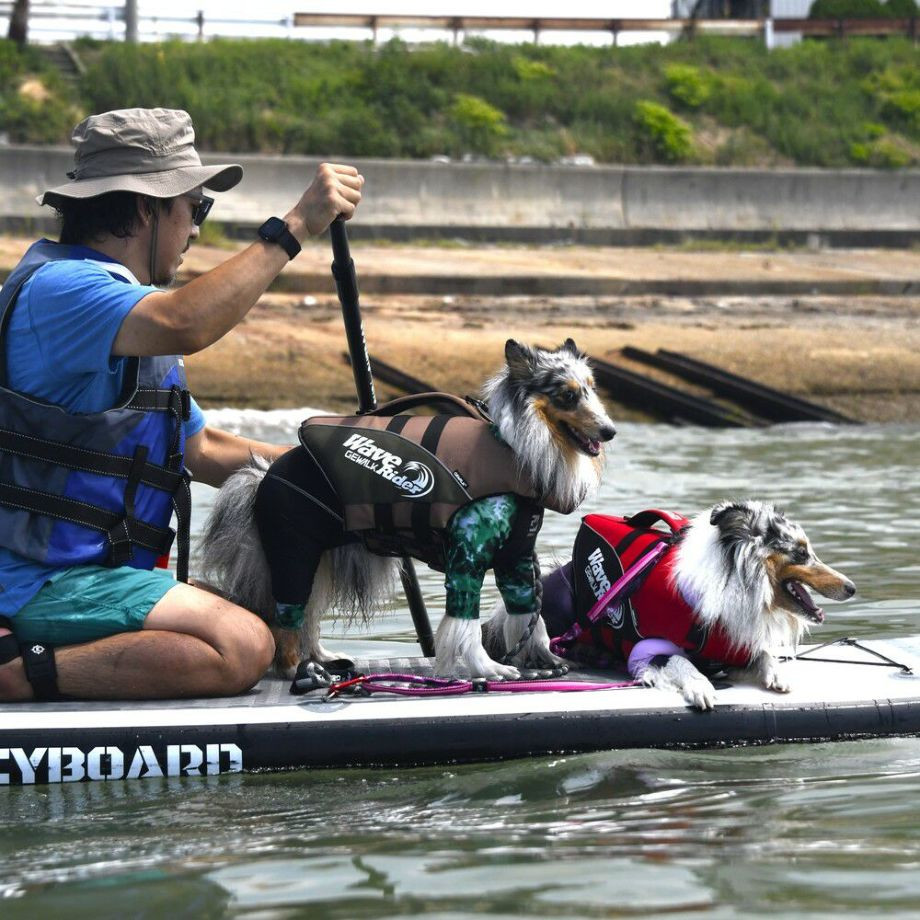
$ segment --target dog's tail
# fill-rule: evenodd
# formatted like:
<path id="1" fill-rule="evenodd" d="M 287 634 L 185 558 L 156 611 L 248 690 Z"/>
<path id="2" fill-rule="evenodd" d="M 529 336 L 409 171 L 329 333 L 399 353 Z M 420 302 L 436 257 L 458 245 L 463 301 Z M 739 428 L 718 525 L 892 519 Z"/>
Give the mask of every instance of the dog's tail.
<path id="1" fill-rule="evenodd" d="M 233 602 L 268 619 L 273 615 L 275 610 L 269 569 L 256 526 L 254 511 L 257 490 L 270 464 L 263 457 L 253 456 L 250 464 L 240 469 L 228 478 L 217 494 L 214 506 L 204 526 L 199 561 L 202 580 L 212 585 Z"/>
<path id="2" fill-rule="evenodd" d="M 249 465 L 237 471 L 221 487 L 203 531 L 200 565 L 201 579 L 211 584 L 232 601 L 269 620 L 275 611 L 269 566 L 259 537 L 254 514 L 256 494 L 270 463 L 257 455 Z M 370 554 L 361 543 L 350 543 L 325 553 L 317 571 L 308 611 L 322 615 L 335 607 L 348 622 L 359 620 L 365 622 L 392 599 L 399 572 L 397 559 Z"/>
<path id="3" fill-rule="evenodd" d="M 360 621 L 366 626 L 370 619 L 391 603 L 397 586 L 399 573 L 399 559 L 371 554 L 361 543 L 351 543 L 334 549 L 325 556 L 329 559 L 329 577 L 327 610 L 333 607 L 349 622 Z M 322 570 L 321 565 L 314 590 L 319 586 Z"/>

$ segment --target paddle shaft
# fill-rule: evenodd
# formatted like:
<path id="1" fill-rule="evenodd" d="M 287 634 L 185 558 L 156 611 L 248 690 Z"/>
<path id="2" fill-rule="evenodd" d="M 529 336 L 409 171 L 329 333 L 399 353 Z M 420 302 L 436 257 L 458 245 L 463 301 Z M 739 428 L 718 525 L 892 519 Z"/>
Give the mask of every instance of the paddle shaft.
<path id="1" fill-rule="evenodd" d="M 355 267 L 351 257 L 344 217 L 338 216 L 331 225 L 330 231 L 333 253 L 332 271 L 342 309 L 345 330 L 358 399 L 359 413 L 365 413 L 378 407 L 361 315 Z"/>
<path id="2" fill-rule="evenodd" d="M 347 341 L 356 388 L 360 413 L 365 413 L 378 407 L 361 315 L 355 267 L 350 252 L 344 217 L 339 216 L 331 223 L 330 230 L 333 253 L 332 271 L 342 309 Z M 428 657 L 434 656 L 434 638 L 412 558 L 402 556 L 400 574 L 415 629 L 423 654 Z"/>

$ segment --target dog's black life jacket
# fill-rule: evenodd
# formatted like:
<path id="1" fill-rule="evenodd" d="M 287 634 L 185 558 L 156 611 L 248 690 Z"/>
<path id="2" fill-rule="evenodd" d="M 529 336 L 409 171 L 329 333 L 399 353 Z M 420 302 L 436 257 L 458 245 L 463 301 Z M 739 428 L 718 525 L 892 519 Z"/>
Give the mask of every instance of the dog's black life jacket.
<path id="1" fill-rule="evenodd" d="M 422 394 L 396 400 L 362 416 L 320 416 L 307 419 L 300 428 L 300 442 L 324 471 L 344 507 L 346 530 L 359 534 L 370 551 L 385 555 L 410 555 L 441 571 L 445 564 L 445 533 L 456 510 L 489 495 L 512 493 L 524 500 L 503 553 L 531 552 L 546 506 L 566 514 L 575 509 L 547 504 L 520 470 L 512 450 L 496 436 L 492 422 L 480 406 L 447 394 Z M 423 404 L 441 411 L 432 417 L 398 413 Z"/>
<path id="2" fill-rule="evenodd" d="M 750 662 L 750 650 L 734 646 L 720 624 L 704 627 L 675 584 L 674 575 L 680 531 L 690 523 L 686 518 L 658 511 L 646 511 L 629 518 L 596 514 L 584 516 L 573 550 L 573 580 L 576 619 L 583 627 L 581 634 L 575 639 L 573 657 L 591 657 L 590 650 L 605 652 L 615 659 L 625 661 L 635 644 L 645 638 L 668 639 L 697 658 L 741 668 Z M 640 575 L 629 588 L 622 602 L 592 624 L 586 614 L 632 564 L 661 542 L 671 542 L 670 547 L 653 567 Z M 667 533 L 653 527 L 656 520 L 667 523 L 671 532 Z"/>

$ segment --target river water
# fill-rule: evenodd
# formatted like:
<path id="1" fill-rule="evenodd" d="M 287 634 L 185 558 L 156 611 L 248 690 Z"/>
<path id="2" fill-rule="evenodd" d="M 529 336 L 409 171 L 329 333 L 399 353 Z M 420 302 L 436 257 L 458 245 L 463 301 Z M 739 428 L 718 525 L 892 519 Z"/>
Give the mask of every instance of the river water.
<path id="1" fill-rule="evenodd" d="M 692 751 L 629 750 L 460 767 L 319 771 L 5 789 L 0 797 L 0 917 L 306 917 L 318 910 L 324 918 L 438 917 L 594 917 L 674 915 L 823 917 L 873 915 L 920 917 L 920 739 L 898 739 Z M 829 619 L 816 638 L 896 636 L 920 632 L 920 493 L 918 479 L 919 427 L 793 425 L 739 432 L 624 424 L 610 454 L 604 486 L 590 509 L 621 514 L 659 506 L 689 514 L 727 496 L 771 499 L 804 525 L 821 557 L 856 581 L 859 594 L 846 604 L 824 603 Z M 333 625 L 331 647 L 350 652 L 413 649 L 408 611 L 398 607 L 364 634 Z M 303 412 L 218 410 L 209 414 L 210 423 L 281 443 L 290 439 Z M 565 556 L 578 522 L 549 514 L 540 542 L 543 555 Z M 420 568 L 423 590 L 434 613 L 443 599 L 438 579 Z M 196 530 L 207 511 L 211 490 L 197 489 Z"/>

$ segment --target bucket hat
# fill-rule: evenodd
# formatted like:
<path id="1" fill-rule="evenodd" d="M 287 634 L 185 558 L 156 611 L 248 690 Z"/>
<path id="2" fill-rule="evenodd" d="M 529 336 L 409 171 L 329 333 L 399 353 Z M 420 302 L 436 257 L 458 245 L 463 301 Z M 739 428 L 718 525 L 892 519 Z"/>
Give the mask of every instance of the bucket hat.
<path id="1" fill-rule="evenodd" d="M 227 191 L 242 179 L 242 167 L 237 164 L 203 166 L 194 145 L 195 136 L 190 116 L 183 110 L 156 108 L 151 109 L 133 108 L 112 111 L 88 117 L 73 130 L 72 138 L 75 148 L 73 171 L 68 173 L 70 182 L 46 191 L 36 199 L 38 203 L 54 206 L 62 199 L 89 199 L 109 192 L 124 191 L 164 198 L 183 195 L 200 186 L 217 191 Z"/>

